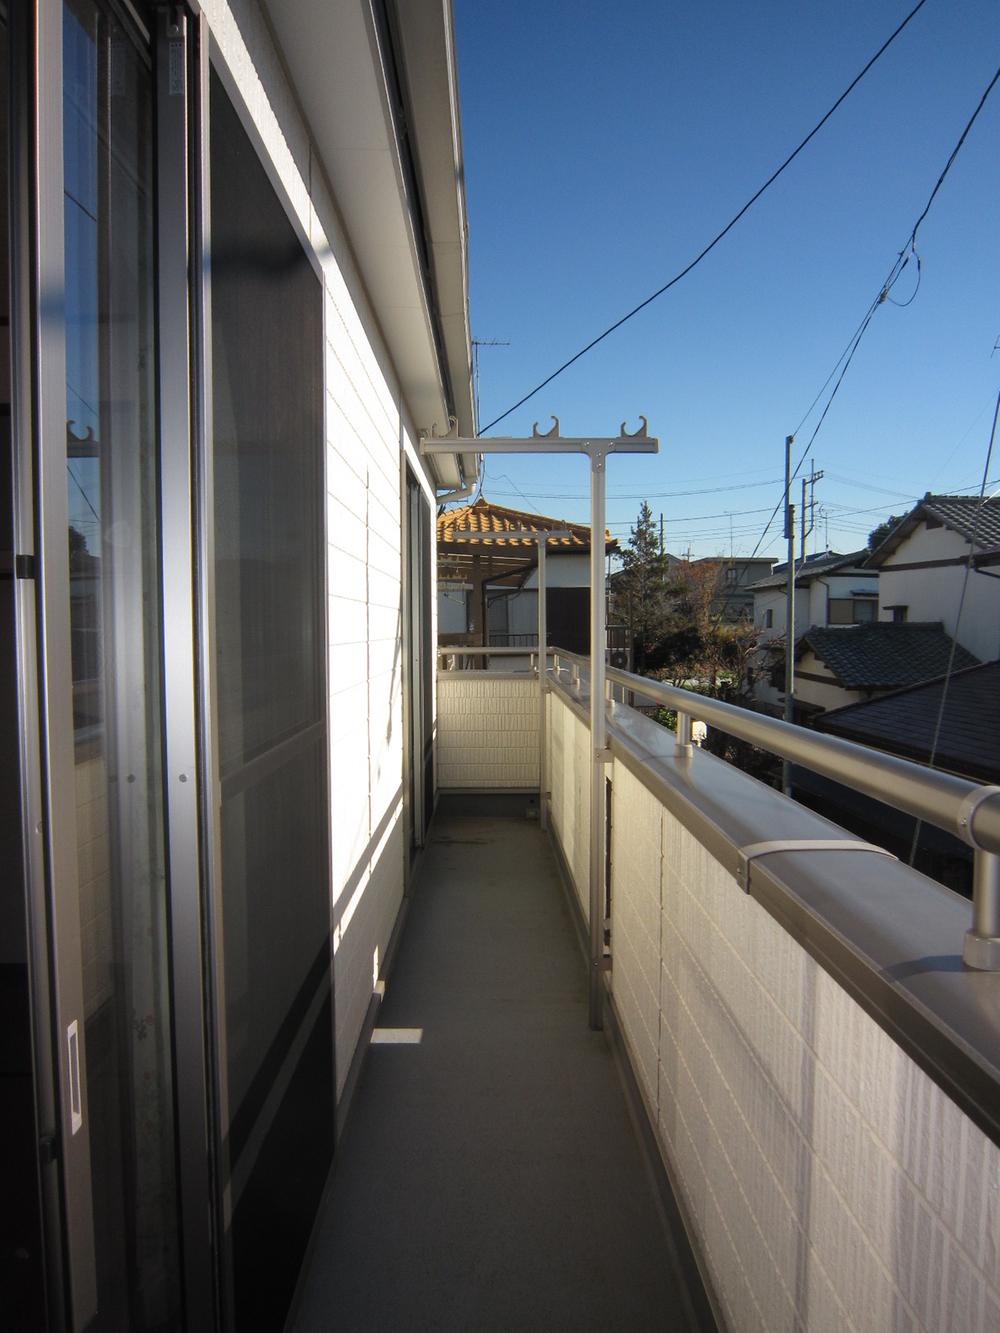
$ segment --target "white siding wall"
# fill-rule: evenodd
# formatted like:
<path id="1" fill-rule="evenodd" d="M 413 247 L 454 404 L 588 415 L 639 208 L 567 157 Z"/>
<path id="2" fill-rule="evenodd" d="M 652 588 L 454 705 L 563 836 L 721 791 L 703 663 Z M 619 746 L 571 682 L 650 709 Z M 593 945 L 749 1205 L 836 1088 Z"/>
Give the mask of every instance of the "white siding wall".
<path id="1" fill-rule="evenodd" d="M 612 927 L 614 995 L 637 1074 L 732 1331 L 951 1330 L 985 1333 L 1000 1326 L 1000 1151 L 735 881 L 626 768 L 613 764 Z M 586 748 L 587 728 L 565 705 L 553 699 L 552 758 Z M 553 807 L 553 822 L 570 865 L 579 865 L 580 855 L 568 842 L 581 829 Z"/>
<path id="2" fill-rule="evenodd" d="M 443 588 L 439 586 L 437 592 L 438 631 L 441 635 L 450 634 L 464 634 L 468 631 L 467 600 L 468 593 L 462 588 Z"/>
<path id="3" fill-rule="evenodd" d="M 845 706 L 861 701 L 865 698 L 864 692 L 857 690 L 849 690 L 840 685 L 827 667 L 811 650 L 807 650 L 796 665 L 797 672 L 795 685 L 796 695 L 800 702 L 810 704 L 828 710 Z M 828 679 L 829 683 L 803 678 L 799 673 L 807 673 L 811 675 L 818 675 Z"/>
<path id="4" fill-rule="evenodd" d="M 546 567 L 546 587 L 553 588 L 589 587 L 590 579 L 589 554 L 559 554 L 550 549 L 547 554 Z M 537 570 L 533 570 L 525 580 L 524 587 L 528 589 L 537 589 L 538 583 Z"/>
<path id="5" fill-rule="evenodd" d="M 928 529 L 922 525 L 893 552 L 880 572 L 880 607 L 907 605 L 909 621 L 942 621 L 947 632 L 984 662 L 1000 658 L 1000 579 L 975 572 L 970 573 L 961 622 L 956 624 L 965 568 L 959 565 L 894 572 L 893 564 L 932 560 L 966 558 L 970 547 L 959 535 L 946 528 Z M 881 612 L 883 619 L 891 619 L 891 611 Z"/>
<path id="6" fill-rule="evenodd" d="M 314 150 L 257 5 L 251 0 L 205 0 L 203 6 L 224 60 L 233 73 L 273 165 L 322 264 L 324 283 L 329 626 L 329 713 L 332 759 L 330 783 L 338 1096 L 346 1076 L 373 992 L 373 977 L 384 955 L 401 902 L 403 889 L 401 614 L 401 461 L 404 450 L 419 471 L 412 444 L 415 437 L 373 316 L 365 298 L 335 206 L 314 166 Z"/>
<path id="7" fill-rule="evenodd" d="M 443 673 L 438 674 L 437 752 L 437 782 L 440 790 L 485 790 L 537 788 L 539 779 L 539 717 L 538 682 L 533 676 L 513 677 L 490 673 Z"/>
<path id="8" fill-rule="evenodd" d="M 812 626 L 825 627 L 828 623 L 828 598 L 847 598 L 856 593 L 878 594 L 879 578 L 856 574 L 830 575 L 815 579 L 805 588 L 796 588 L 795 626 L 797 635 L 803 634 Z M 787 596 L 784 589 L 760 591 L 754 594 L 754 622 L 762 631 L 760 638 L 762 642 L 784 635 L 787 622 Z M 763 628 L 768 608 L 773 611 L 773 624 L 771 628 Z"/>

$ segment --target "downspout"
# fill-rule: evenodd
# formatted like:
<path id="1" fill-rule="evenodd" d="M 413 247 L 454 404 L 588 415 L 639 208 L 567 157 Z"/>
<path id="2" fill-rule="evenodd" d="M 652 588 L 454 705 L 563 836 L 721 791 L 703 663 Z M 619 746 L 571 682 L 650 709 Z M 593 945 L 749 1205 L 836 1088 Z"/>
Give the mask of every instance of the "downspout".
<path id="1" fill-rule="evenodd" d="M 451 490 L 436 494 L 435 498 L 436 504 L 440 507 L 452 501 L 467 498 L 476 490 L 479 480 L 479 467 L 482 461 L 482 455 L 477 455 L 477 468 L 472 482 Z"/>

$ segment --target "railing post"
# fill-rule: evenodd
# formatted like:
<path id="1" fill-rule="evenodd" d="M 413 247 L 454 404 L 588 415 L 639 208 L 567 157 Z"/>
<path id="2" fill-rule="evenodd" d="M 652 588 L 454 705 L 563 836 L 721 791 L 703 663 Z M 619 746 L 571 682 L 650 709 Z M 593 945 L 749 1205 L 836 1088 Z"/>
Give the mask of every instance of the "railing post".
<path id="1" fill-rule="evenodd" d="M 605 507 L 606 453 L 604 447 L 592 445 L 590 451 L 591 475 L 591 541 L 590 564 L 591 605 L 590 664 L 590 737 L 591 747 L 589 909 L 590 943 L 589 1020 L 591 1029 L 601 1029 L 603 1022 L 602 972 L 604 953 L 604 923 L 605 823 L 604 770 L 607 757 L 605 642 L 606 638 L 605 573 Z"/>
<path id="2" fill-rule="evenodd" d="M 538 577 L 537 610 L 539 705 L 539 820 L 541 829 L 547 829 L 547 788 L 546 715 L 547 635 L 547 609 L 546 566 L 547 536 L 540 532 L 537 542 L 537 571 Z"/>
<path id="3" fill-rule="evenodd" d="M 968 966 L 981 970 L 1000 971 L 1000 855 L 978 848 L 974 851 L 973 876 L 973 926 L 965 935 L 963 945 L 963 960 Z"/>
<path id="4" fill-rule="evenodd" d="M 692 715 L 678 710 L 677 715 L 675 750 L 678 755 L 690 755 L 693 749 L 692 730 Z"/>

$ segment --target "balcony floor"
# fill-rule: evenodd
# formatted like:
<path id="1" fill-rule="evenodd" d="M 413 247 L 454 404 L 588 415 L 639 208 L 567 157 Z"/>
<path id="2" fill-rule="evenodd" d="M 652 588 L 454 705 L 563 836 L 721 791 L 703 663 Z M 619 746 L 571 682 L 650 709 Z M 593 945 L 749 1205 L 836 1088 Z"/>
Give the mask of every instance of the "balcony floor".
<path id="1" fill-rule="evenodd" d="M 296 1333 L 375 1330 L 684 1330 L 701 1327 L 694 1310 L 704 1308 L 690 1259 L 681 1259 L 628 1109 L 615 1061 L 604 1036 L 588 1029 L 586 971 L 549 842 L 534 823 L 518 819 L 453 817 L 436 819 L 376 1032 L 341 1146 L 293 1324 Z M 409 1042 L 385 1041 L 396 1031 Z"/>

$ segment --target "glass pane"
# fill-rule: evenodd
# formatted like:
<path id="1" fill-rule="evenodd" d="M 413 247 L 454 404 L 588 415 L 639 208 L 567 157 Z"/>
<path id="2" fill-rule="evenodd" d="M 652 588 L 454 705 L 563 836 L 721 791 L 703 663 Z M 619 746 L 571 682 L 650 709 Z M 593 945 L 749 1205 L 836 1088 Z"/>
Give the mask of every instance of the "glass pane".
<path id="1" fill-rule="evenodd" d="M 320 284 L 226 93 L 213 74 L 210 101 L 214 513 L 217 691 L 220 746 L 222 901 L 224 962 L 223 1044 L 227 1081 L 226 1181 L 232 1214 L 229 1250 L 236 1327 L 281 1327 L 333 1152 L 334 1102 L 326 761 L 323 572 L 322 300 Z"/>
<path id="2" fill-rule="evenodd" d="M 95 1330 L 159 1330 L 180 1326 L 161 772 L 155 386 L 151 91 L 148 62 L 127 31 L 96 4 L 75 0 L 64 7 L 64 133 L 68 551 L 86 1048 L 99 1300 Z"/>

